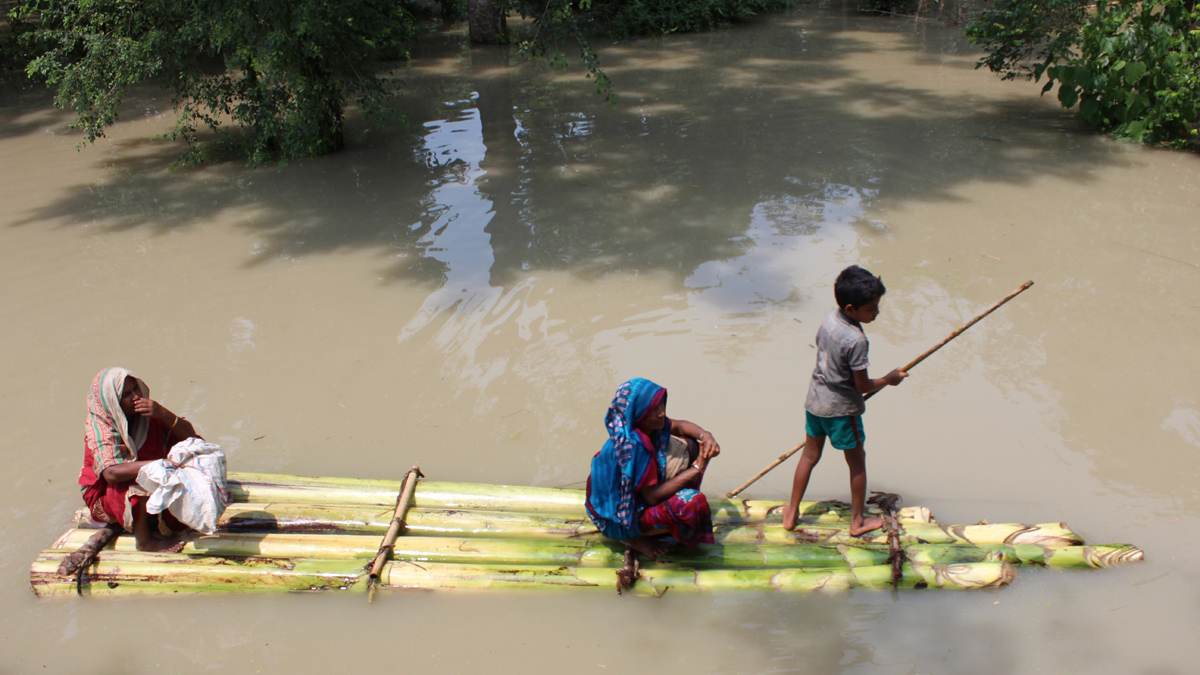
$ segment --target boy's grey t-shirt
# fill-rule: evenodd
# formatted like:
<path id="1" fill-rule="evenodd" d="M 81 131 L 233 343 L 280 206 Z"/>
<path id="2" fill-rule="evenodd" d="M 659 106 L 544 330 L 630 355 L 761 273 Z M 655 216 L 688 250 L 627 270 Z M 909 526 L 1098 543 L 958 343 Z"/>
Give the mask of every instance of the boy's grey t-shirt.
<path id="1" fill-rule="evenodd" d="M 866 369 L 868 365 L 868 340 L 861 328 L 853 323 L 838 310 L 834 310 L 824 320 L 816 337 L 817 359 L 805 405 L 806 410 L 820 417 L 836 417 L 862 414 L 865 410 L 864 398 L 857 390 L 854 381 L 853 371 Z"/>

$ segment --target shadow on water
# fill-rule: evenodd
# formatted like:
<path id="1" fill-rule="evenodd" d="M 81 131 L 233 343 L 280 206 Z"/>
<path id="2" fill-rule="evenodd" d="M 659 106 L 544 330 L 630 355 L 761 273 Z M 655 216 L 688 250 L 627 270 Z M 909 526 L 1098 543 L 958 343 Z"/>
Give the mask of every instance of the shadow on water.
<path id="1" fill-rule="evenodd" d="M 785 209 L 772 226 L 809 234 L 826 224 L 831 207 L 850 198 L 856 205 L 840 222 L 878 234 L 888 225 L 868 214 L 880 200 L 955 200 L 956 187 L 976 181 L 1022 184 L 1047 175 L 1086 182 L 1085 170 L 1106 162 L 1106 152 L 1076 132 L 1070 116 L 1019 90 L 1006 100 L 969 96 L 900 76 L 931 63 L 971 64 L 952 28 L 935 39 L 904 24 L 807 7 L 775 20 L 711 34 L 616 45 L 603 51 L 603 60 L 622 97 L 614 109 L 602 104 L 579 74 L 548 71 L 502 49 L 467 49 L 459 34 L 431 44 L 405 73 L 403 104 L 414 125 L 382 131 L 353 130 L 357 141 L 348 152 L 282 167 L 250 170 L 228 164 L 168 173 L 180 146 L 153 140 L 118 140 L 108 177 L 94 184 L 69 187 L 58 200 L 18 214 L 14 227 L 47 222 L 164 232 L 227 219 L 257 238 L 245 265 L 314 254 L 361 250 L 377 253 L 385 281 L 408 280 L 440 285 L 464 273 L 504 287 L 529 270 L 563 270 L 589 278 L 620 270 L 663 271 L 685 279 L 706 262 L 737 257 L 755 245 L 746 230 L 757 209 Z"/>
<path id="2" fill-rule="evenodd" d="M 49 128 L 63 128 L 73 119 L 72 112 L 54 107 L 52 93 L 44 88 L 26 81 L 18 76 L 7 80 L 0 78 L 0 140 L 15 138 L 43 131 Z"/>

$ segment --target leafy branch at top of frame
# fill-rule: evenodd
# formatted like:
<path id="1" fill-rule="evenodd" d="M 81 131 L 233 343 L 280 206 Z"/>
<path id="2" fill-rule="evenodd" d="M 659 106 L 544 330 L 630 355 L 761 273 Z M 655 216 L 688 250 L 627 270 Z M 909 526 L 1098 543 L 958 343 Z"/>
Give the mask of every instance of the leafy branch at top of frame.
<path id="1" fill-rule="evenodd" d="M 565 43 L 574 43 L 577 47 L 588 78 L 593 79 L 597 92 L 609 105 L 615 105 L 617 96 L 613 89 L 610 77 L 604 72 L 598 56 L 588 43 L 587 33 L 592 21 L 588 13 L 592 6 L 591 0 L 582 0 L 575 2 L 568 0 L 546 0 L 545 4 L 519 3 L 516 8 L 524 17 L 531 19 L 532 31 L 516 43 L 521 53 L 531 57 L 544 58 L 554 67 L 567 68 L 569 62 L 561 46 Z"/>

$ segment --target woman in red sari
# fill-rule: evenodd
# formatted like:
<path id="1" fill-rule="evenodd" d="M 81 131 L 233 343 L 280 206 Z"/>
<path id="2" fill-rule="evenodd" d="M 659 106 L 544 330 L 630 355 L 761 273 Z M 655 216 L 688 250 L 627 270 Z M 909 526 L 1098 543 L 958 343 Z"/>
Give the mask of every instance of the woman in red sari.
<path id="1" fill-rule="evenodd" d="M 166 512 L 157 516 L 146 513 L 147 492 L 135 483 L 140 469 L 150 462 L 164 458 L 172 445 L 197 434 L 193 425 L 150 398 L 147 384 L 123 368 L 110 368 L 100 372 L 93 380 L 87 400 L 88 411 L 85 427 L 85 453 L 79 480 L 83 498 L 94 521 L 119 525 L 134 534 L 137 549 L 143 551 L 175 551 L 182 547 L 182 543 L 171 539 L 175 533 L 186 528 Z"/>

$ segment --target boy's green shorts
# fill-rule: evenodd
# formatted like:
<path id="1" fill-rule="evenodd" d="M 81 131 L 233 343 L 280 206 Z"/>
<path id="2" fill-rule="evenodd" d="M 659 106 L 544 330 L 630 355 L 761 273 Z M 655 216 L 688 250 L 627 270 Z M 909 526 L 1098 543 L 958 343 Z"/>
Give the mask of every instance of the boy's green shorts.
<path id="1" fill-rule="evenodd" d="M 849 450 L 864 444 L 865 440 L 865 433 L 861 415 L 833 417 L 829 418 L 819 417 L 806 410 L 806 432 L 809 437 L 828 437 L 834 448 L 841 450 Z"/>

